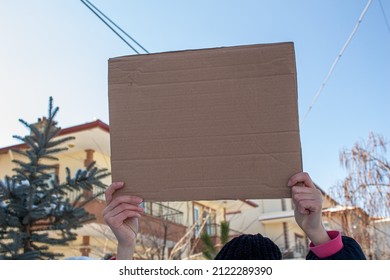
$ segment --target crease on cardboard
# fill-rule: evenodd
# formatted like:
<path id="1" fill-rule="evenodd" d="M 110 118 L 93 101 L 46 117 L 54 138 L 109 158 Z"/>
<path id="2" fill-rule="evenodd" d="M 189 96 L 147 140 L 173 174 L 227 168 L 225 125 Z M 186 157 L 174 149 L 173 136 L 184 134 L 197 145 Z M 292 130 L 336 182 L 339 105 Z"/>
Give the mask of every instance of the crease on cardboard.
<path id="1" fill-rule="evenodd" d="M 165 136 L 158 139 L 159 140 L 175 140 L 196 139 L 200 139 L 214 137 L 224 137 L 245 136 L 254 136 L 258 135 L 259 136 L 263 135 L 282 134 L 292 134 L 296 133 L 296 131 L 290 130 L 285 130 L 284 131 L 280 131 L 264 132 L 260 133 L 256 132 L 254 133 L 248 133 L 222 134 L 214 134 L 210 136 L 195 136 L 197 135 L 191 136 L 175 136 L 169 137 Z M 147 139 L 149 140 L 144 140 L 147 141 L 156 141 L 156 139 Z"/>
<path id="2" fill-rule="evenodd" d="M 195 84 L 201 82 L 215 81 L 217 82 L 222 81 L 226 81 L 226 78 L 222 78 L 216 79 L 209 76 L 206 78 L 194 80 L 193 78 L 187 80 L 183 79 L 180 81 L 174 80 L 178 78 L 176 77 L 171 81 L 167 81 L 167 80 L 151 83 L 149 83 L 145 84 L 145 81 L 141 80 L 134 84 L 133 85 L 141 88 L 142 87 L 149 87 L 165 85 L 173 84 L 177 85 L 186 84 Z M 251 77 L 252 76 L 244 77 L 231 77 L 228 79 L 235 80 L 244 80 L 264 78 L 280 77 L 287 76 L 294 76 L 295 73 L 287 72 L 283 74 L 272 74 L 262 75 L 262 77 L 255 76 Z M 132 71 L 120 69 L 122 70 L 121 71 L 127 74 L 128 78 L 135 80 L 139 79 L 143 76 L 137 75 L 133 75 Z M 120 84 L 120 82 L 114 82 L 111 84 Z M 147 80 L 146 78 L 143 79 Z"/>
<path id="3" fill-rule="evenodd" d="M 117 163 L 131 161 L 154 161 L 175 160 L 192 159 L 205 158 L 203 159 L 216 158 L 225 158 L 238 157 L 263 156 L 270 157 L 276 161 L 281 161 L 277 159 L 272 155 L 281 155 L 292 154 L 296 155 L 297 153 L 296 151 L 292 151 L 290 152 L 282 152 L 270 154 L 266 153 L 261 153 L 239 154 L 233 154 L 219 155 L 197 156 L 181 156 L 158 158 L 133 158 L 130 160 L 123 159 L 119 159 L 114 161 L 113 162 Z"/>
<path id="4" fill-rule="evenodd" d="M 160 87 L 160 86 L 173 84 L 178 85 L 183 85 L 196 84 L 200 82 L 217 81 L 215 82 L 222 81 L 226 81 L 226 79 L 205 79 L 203 80 L 190 81 L 174 82 L 163 82 L 144 85 L 146 84 L 137 83 L 133 82 L 132 87 L 142 88 L 145 87 Z M 283 75 L 272 75 L 262 76 L 265 78 L 275 77 L 288 76 L 295 76 L 291 73 L 287 73 Z M 235 78 L 230 80 L 238 80 L 236 81 L 243 80 L 256 79 L 257 81 L 260 77 L 250 77 L 246 78 L 242 77 L 244 78 Z M 120 85 L 123 83 L 117 82 L 116 83 L 112 83 L 112 85 Z M 125 72 L 127 71 L 122 71 Z"/>

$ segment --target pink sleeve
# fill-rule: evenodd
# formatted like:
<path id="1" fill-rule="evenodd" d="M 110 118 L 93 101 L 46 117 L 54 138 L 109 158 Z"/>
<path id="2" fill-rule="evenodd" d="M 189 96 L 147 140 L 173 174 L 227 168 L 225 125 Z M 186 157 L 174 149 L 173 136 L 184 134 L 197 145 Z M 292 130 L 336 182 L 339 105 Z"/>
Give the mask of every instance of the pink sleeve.
<path id="1" fill-rule="evenodd" d="M 312 243 L 310 243 L 309 247 L 312 252 L 318 257 L 321 258 L 325 258 L 335 254 L 340 251 L 343 247 L 344 246 L 342 241 L 341 234 L 339 231 L 327 231 L 328 235 L 329 236 L 331 240 L 323 244 L 316 246 Z"/>

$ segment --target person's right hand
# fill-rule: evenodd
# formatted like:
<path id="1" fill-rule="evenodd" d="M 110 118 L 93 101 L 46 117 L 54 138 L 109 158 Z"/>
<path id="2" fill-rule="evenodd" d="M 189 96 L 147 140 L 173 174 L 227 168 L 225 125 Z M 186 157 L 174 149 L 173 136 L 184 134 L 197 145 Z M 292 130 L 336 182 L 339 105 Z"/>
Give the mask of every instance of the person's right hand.
<path id="1" fill-rule="evenodd" d="M 124 195 L 113 197 L 113 194 L 119 189 L 123 187 L 125 183 L 119 182 L 113 182 L 107 189 L 105 193 L 106 201 L 106 206 L 103 211 L 103 216 L 106 223 L 110 227 L 118 241 L 118 254 L 117 258 L 131 258 L 134 251 L 136 237 L 139 229 L 139 219 L 144 210 L 139 204 L 143 201 L 140 197 Z M 121 252 L 125 252 L 125 255 L 119 256 Z"/>

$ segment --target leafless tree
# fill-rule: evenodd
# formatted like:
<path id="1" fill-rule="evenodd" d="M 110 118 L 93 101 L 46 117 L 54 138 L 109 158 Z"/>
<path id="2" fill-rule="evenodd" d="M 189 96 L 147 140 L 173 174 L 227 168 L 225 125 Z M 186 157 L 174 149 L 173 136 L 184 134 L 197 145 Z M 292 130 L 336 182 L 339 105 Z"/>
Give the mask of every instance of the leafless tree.
<path id="1" fill-rule="evenodd" d="M 390 211 L 390 164 L 386 156 L 386 148 L 389 143 L 385 141 L 383 137 L 377 134 L 371 132 L 366 142 L 362 141 L 356 142 L 352 149 L 345 149 L 340 152 L 340 163 L 347 169 L 349 173 L 347 177 L 337 189 L 339 193 L 338 197 L 343 199 L 344 204 L 350 206 L 358 206 L 363 208 L 372 217 L 389 217 Z"/>
<path id="2" fill-rule="evenodd" d="M 390 217 L 390 164 L 386 153 L 389 142 L 386 142 L 383 136 L 370 132 L 366 141 L 357 141 L 351 149 L 343 149 L 340 153 L 340 161 L 343 167 L 348 171 L 348 175 L 342 182 L 332 189 L 332 194 L 342 204 L 346 206 L 349 210 L 343 212 L 348 215 L 342 219 L 344 233 L 353 237 L 366 248 L 366 253 L 376 255 L 377 247 L 384 245 L 379 244 L 378 234 L 383 237 L 390 239 L 389 230 L 382 229 L 378 232 L 378 221 L 383 220 Z M 386 255 L 389 253 L 388 248 L 381 248 L 387 251 Z"/>

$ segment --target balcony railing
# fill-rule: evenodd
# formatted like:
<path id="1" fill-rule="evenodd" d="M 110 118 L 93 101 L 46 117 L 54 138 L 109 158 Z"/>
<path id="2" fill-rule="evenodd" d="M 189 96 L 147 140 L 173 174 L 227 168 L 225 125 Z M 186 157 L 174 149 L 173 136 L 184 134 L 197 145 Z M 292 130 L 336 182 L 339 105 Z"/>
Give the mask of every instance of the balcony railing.
<path id="1" fill-rule="evenodd" d="M 203 228 L 202 232 L 200 232 L 200 226 L 196 226 L 195 229 L 195 236 L 193 237 L 197 238 L 200 237 L 201 234 L 206 233 L 210 236 L 213 237 L 220 236 L 221 232 L 221 226 L 220 224 L 212 223 L 210 224 L 206 224 Z M 229 229 L 229 235 L 230 237 L 234 237 L 238 236 L 242 234 L 243 233 L 232 229 Z"/>
<path id="2" fill-rule="evenodd" d="M 145 214 L 160 218 L 160 217 L 171 222 L 179 224 L 183 224 L 183 212 L 157 202 L 145 202 L 140 206 L 143 206 L 145 210 Z M 104 200 L 104 190 L 98 188 L 94 188 L 90 191 L 68 191 L 67 196 L 71 202 L 76 200 L 82 193 L 87 197 L 96 197 L 97 199 Z"/>
<path id="3" fill-rule="evenodd" d="M 204 245 L 200 238 L 201 234 L 204 233 L 208 233 L 213 243 L 220 249 L 221 243 L 220 237 L 221 233 L 221 225 L 219 224 L 213 223 L 211 224 L 206 224 L 201 232 L 199 231 L 200 227 L 196 228 L 195 229 L 195 233 L 191 241 L 192 249 L 193 253 L 197 254 L 198 253 L 202 252 L 202 249 Z M 230 240 L 244 233 L 231 229 L 229 229 L 229 240 Z"/>
<path id="4" fill-rule="evenodd" d="M 145 202 L 140 206 L 143 206 L 145 210 L 145 214 L 147 214 L 156 217 L 162 218 L 165 220 L 175 223 L 179 224 L 183 224 L 183 212 L 157 202 Z"/>

